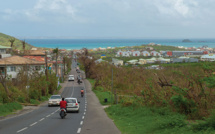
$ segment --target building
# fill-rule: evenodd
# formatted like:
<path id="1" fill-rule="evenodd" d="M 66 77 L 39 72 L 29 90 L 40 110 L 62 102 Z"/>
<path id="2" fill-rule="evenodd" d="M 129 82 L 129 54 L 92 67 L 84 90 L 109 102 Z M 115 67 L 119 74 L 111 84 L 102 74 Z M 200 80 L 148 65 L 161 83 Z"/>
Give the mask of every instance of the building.
<path id="1" fill-rule="evenodd" d="M 130 52 L 126 51 L 127 52 L 122 52 L 122 56 L 125 57 L 130 57 Z"/>
<path id="2" fill-rule="evenodd" d="M 148 51 L 144 51 L 143 50 L 142 55 L 148 57 L 146 56 L 150 56 L 150 53 Z"/>
<path id="3" fill-rule="evenodd" d="M 138 60 L 131 60 L 126 62 L 129 64 L 133 64 L 133 65 L 138 63 Z"/>
<path id="4" fill-rule="evenodd" d="M 123 64 L 123 60 L 119 60 L 114 58 L 112 58 L 112 64 L 114 64 L 116 66 L 120 65 L 121 67 Z"/>
<path id="5" fill-rule="evenodd" d="M 162 51 L 162 55 L 166 57 L 178 57 L 182 56 L 197 55 L 203 55 L 208 54 L 208 51 Z"/>
<path id="6" fill-rule="evenodd" d="M 200 60 L 203 61 L 215 61 L 215 55 L 213 54 L 207 54 L 209 55 L 205 55 L 201 56 Z"/>
<path id="7" fill-rule="evenodd" d="M 139 62 L 138 62 L 140 65 L 147 64 L 147 60 L 145 59 L 139 59 Z"/>
<path id="8" fill-rule="evenodd" d="M 161 56 L 161 54 L 160 53 L 155 51 L 151 51 L 150 55 L 151 53 L 151 56 Z"/>
<path id="9" fill-rule="evenodd" d="M 198 62 L 200 61 L 196 58 L 173 58 L 169 60 L 171 61 L 169 62 L 174 63 L 186 63 L 191 62 L 189 63 Z"/>
<path id="10" fill-rule="evenodd" d="M 0 59 L 3 58 L 9 57 L 12 55 L 10 53 L 12 49 L 10 48 L 12 47 L 8 47 L 2 46 L 0 44 Z"/>
<path id="11" fill-rule="evenodd" d="M 101 58 L 106 58 L 106 56 L 107 55 L 103 54 L 102 53 Z"/>
<path id="12" fill-rule="evenodd" d="M 140 51 L 135 51 L 131 54 L 133 54 L 133 56 L 140 56 Z"/>
<path id="13" fill-rule="evenodd" d="M 45 62 L 41 62 L 39 61 L 33 60 L 26 58 L 18 56 L 10 56 L 12 57 L 8 57 L 6 58 L 0 59 L 0 70 L 2 75 L 8 75 L 12 77 L 13 78 L 17 78 L 17 76 L 19 72 L 19 71 L 23 69 L 25 71 L 29 74 L 30 74 L 36 71 L 40 73 L 44 73 L 45 69 Z"/>

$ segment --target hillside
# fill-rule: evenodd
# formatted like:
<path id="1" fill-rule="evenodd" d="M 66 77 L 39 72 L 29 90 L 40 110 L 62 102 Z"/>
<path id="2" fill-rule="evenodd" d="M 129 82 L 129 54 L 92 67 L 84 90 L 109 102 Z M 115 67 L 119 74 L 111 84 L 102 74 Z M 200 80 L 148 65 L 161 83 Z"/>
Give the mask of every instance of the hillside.
<path id="1" fill-rule="evenodd" d="M 14 37 L 1 33 L 0 34 L 0 45 L 10 47 L 10 43 L 11 44 L 9 41 L 9 39 L 13 38 Z M 13 45 L 13 49 L 17 49 L 22 50 L 22 44 L 20 40 L 16 38 L 14 39 L 16 39 Z M 25 45 L 26 49 L 29 49 L 33 47 L 33 46 L 27 43 L 26 42 L 26 47 Z"/>

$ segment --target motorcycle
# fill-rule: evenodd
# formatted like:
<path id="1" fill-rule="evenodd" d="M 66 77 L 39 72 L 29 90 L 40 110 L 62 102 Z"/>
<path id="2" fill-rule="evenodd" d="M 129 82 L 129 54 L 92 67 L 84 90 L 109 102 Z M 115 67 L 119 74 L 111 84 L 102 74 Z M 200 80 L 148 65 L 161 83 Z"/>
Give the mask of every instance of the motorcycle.
<path id="1" fill-rule="evenodd" d="M 85 96 L 84 95 L 83 91 L 82 93 L 81 91 L 81 97 Z"/>
<path id="2" fill-rule="evenodd" d="M 61 108 L 60 113 L 60 115 L 61 119 L 65 118 L 66 114 L 66 110 L 63 108 Z"/>
<path id="3" fill-rule="evenodd" d="M 78 82 L 79 86 L 81 82 L 79 78 Z"/>

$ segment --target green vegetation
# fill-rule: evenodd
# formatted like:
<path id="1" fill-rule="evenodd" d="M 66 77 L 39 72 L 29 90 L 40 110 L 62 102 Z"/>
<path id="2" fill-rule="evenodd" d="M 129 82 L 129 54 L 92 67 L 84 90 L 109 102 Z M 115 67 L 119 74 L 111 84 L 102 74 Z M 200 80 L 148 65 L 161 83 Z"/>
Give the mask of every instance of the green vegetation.
<path id="1" fill-rule="evenodd" d="M 14 49 L 22 50 L 23 48 L 22 41 L 11 36 L 1 33 L 0 34 L 0 45 L 8 47 L 11 47 L 11 42 L 8 40 L 13 39 L 15 39 L 13 46 L 13 50 Z M 31 48 L 32 47 L 34 46 L 31 45 L 26 43 L 25 45 L 25 49 L 27 50 Z"/>
<path id="2" fill-rule="evenodd" d="M 11 102 L 13 103 L 1 104 L 0 105 L 0 116 L 5 116 L 12 113 L 16 110 L 18 110 L 22 109 L 22 105 L 20 105 L 20 104 L 16 102 Z"/>
<path id="3" fill-rule="evenodd" d="M 190 122 L 185 120 L 186 116 L 181 114 L 175 113 L 169 110 L 169 108 L 149 107 L 141 107 L 127 106 L 127 107 L 119 105 L 114 105 L 112 106 L 105 109 L 105 110 L 111 119 L 113 119 L 115 124 L 119 128 L 122 133 L 123 134 L 141 134 L 145 133 L 150 134 L 183 134 L 211 134 L 215 133 L 214 127 L 215 119 L 214 117 L 209 118 L 207 121 L 203 121 L 200 123 Z"/>

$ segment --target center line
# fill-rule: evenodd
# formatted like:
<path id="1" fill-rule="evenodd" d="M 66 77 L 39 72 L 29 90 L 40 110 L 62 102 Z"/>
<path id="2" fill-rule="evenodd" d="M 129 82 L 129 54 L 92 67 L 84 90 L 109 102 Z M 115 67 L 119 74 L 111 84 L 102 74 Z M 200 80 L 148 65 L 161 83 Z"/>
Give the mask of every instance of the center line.
<path id="1" fill-rule="evenodd" d="M 38 123 L 36 122 L 30 125 L 31 126 L 32 126 Z"/>
<path id="2" fill-rule="evenodd" d="M 41 121 L 45 119 L 46 118 L 43 118 L 38 121 Z"/>
<path id="3" fill-rule="evenodd" d="M 86 110 L 87 109 L 83 110 L 86 111 Z"/>
<path id="4" fill-rule="evenodd" d="M 83 125 L 83 121 L 82 122 L 81 120 L 80 125 Z"/>
<path id="5" fill-rule="evenodd" d="M 49 115 L 45 116 L 47 117 L 51 116 Z"/>
<path id="6" fill-rule="evenodd" d="M 81 118 L 84 119 L 84 116 Z"/>
<path id="7" fill-rule="evenodd" d="M 84 111 L 84 116 L 86 114 Z"/>
<path id="8" fill-rule="evenodd" d="M 26 127 L 22 129 L 16 132 L 18 133 L 27 129 L 29 127 Z"/>
<path id="9" fill-rule="evenodd" d="M 81 131 L 81 128 L 78 128 L 77 134 L 78 133 L 82 132 Z"/>

